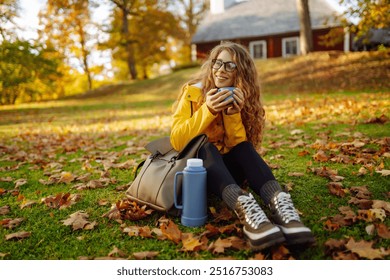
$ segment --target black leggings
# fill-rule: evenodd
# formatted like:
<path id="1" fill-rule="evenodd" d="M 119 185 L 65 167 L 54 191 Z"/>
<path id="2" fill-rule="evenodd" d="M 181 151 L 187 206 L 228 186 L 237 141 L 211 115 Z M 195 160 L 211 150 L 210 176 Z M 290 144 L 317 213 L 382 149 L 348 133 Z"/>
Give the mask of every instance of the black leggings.
<path id="1" fill-rule="evenodd" d="M 205 144 L 199 151 L 199 158 L 203 159 L 205 168 L 207 169 L 207 180 L 208 190 L 221 197 L 223 191 L 226 186 L 233 184 L 241 185 L 246 179 L 256 194 L 260 195 L 260 190 L 263 185 L 269 181 L 276 180 L 271 170 L 254 148 L 250 142 L 245 141 L 237 145 L 226 154 L 222 155 L 214 145 L 210 143 Z"/>

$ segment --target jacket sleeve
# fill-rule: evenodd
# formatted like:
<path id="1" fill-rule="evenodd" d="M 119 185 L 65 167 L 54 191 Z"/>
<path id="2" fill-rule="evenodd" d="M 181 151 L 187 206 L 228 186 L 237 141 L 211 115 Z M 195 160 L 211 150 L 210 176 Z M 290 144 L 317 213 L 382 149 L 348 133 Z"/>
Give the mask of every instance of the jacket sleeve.
<path id="1" fill-rule="evenodd" d="M 171 130 L 170 139 L 172 146 L 175 150 L 180 150 L 194 137 L 204 132 L 205 130 L 216 117 L 209 110 L 205 103 L 195 112 L 191 112 L 192 108 L 191 102 L 197 102 L 198 99 L 201 93 L 199 89 L 191 86 L 186 86 L 173 116 L 173 120 Z"/>
<path id="2" fill-rule="evenodd" d="M 225 137 L 224 141 L 225 145 L 229 150 L 238 144 L 244 141 L 247 141 L 246 131 L 244 126 L 242 122 L 241 113 L 236 113 L 238 114 L 229 115 L 223 114 L 223 118 L 225 129 Z"/>

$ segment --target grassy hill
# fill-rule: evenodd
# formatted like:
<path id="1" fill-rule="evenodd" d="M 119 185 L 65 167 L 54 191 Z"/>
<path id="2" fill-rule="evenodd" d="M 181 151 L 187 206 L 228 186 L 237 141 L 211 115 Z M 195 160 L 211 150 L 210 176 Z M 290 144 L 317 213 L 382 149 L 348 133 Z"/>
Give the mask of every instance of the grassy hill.
<path id="1" fill-rule="evenodd" d="M 277 94 L 318 93 L 325 93 L 353 91 L 388 91 L 390 88 L 390 51 L 372 52 L 362 52 L 346 53 L 333 51 L 335 52 L 320 52 L 312 53 L 306 56 L 301 56 L 286 58 L 276 58 L 256 61 L 262 83 L 263 91 L 265 96 Z M 182 70 L 169 75 L 160 77 L 150 80 L 118 84 L 105 86 L 78 96 L 78 98 L 97 97 L 112 94 L 120 94 L 127 93 L 136 94 L 140 92 L 146 92 L 163 91 L 173 98 L 175 98 L 180 88 L 180 86 L 196 75 L 198 68 L 191 68 L 193 69 Z"/>

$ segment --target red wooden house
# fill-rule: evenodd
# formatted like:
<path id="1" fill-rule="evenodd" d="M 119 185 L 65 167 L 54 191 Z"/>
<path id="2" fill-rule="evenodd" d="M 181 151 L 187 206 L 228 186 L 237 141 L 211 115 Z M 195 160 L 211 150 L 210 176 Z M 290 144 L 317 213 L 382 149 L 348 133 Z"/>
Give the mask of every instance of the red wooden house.
<path id="1" fill-rule="evenodd" d="M 240 43 L 248 47 L 253 58 L 260 58 L 285 57 L 299 54 L 299 39 L 300 26 L 296 0 L 210 0 L 210 10 L 205 16 L 192 40 L 192 42 L 196 48 L 196 59 L 203 59 L 213 47 L 223 41 L 232 41 Z M 320 37 L 328 33 L 331 28 L 339 28 L 343 31 L 338 22 L 333 19 L 333 15 L 337 13 L 336 9 L 331 6 L 327 0 L 309 0 L 309 7 L 311 20 L 313 39 L 313 51 L 321 51 L 334 50 L 349 51 L 350 47 L 350 42 L 348 34 L 344 36 L 344 40 L 336 45 L 331 47 L 327 47 L 321 44 Z"/>

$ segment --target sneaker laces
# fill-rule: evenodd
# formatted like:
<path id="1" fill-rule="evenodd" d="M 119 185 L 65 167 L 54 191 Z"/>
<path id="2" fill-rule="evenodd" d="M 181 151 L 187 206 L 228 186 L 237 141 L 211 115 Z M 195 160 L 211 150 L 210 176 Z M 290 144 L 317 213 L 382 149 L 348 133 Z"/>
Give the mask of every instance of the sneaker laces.
<path id="1" fill-rule="evenodd" d="M 291 195 L 287 193 L 283 192 L 280 192 L 277 196 L 277 203 L 278 205 L 277 210 L 286 222 L 292 221 L 290 220 L 300 221 L 299 215 L 295 209 L 293 203 L 291 199 Z"/>
<path id="2" fill-rule="evenodd" d="M 245 218 L 247 223 L 254 228 L 257 228 L 261 223 L 269 221 L 263 210 L 261 208 L 251 193 L 248 194 L 250 195 L 242 195 L 238 197 L 238 201 L 239 201 L 242 207 L 245 214 Z"/>

